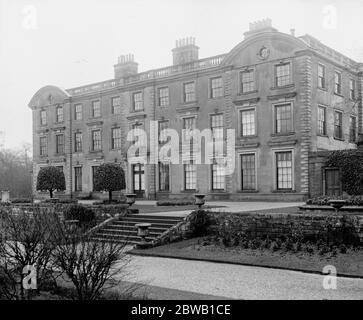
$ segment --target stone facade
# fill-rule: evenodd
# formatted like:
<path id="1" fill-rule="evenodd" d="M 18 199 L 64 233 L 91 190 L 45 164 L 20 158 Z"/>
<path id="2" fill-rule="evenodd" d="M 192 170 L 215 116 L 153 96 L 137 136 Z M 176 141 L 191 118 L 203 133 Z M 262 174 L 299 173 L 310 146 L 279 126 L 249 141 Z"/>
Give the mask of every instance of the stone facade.
<path id="1" fill-rule="evenodd" d="M 311 186 L 311 170 L 309 166 L 309 154 L 314 151 L 355 148 L 355 142 L 350 140 L 350 117 L 356 117 L 356 132 L 362 131 L 362 112 L 363 66 L 324 45 L 309 35 L 297 37 L 279 32 L 266 20 L 251 25 L 243 41 L 226 54 L 199 60 L 195 39 L 180 40 L 173 52 L 173 66 L 139 73 L 133 55 L 121 56 L 115 66 L 115 75 L 111 80 L 66 90 L 51 86 L 42 87 L 30 101 L 29 106 L 33 111 L 34 181 L 34 193 L 41 197 L 35 190 L 36 177 L 40 167 L 48 165 L 63 167 L 67 185 L 65 196 L 104 195 L 93 192 L 92 169 L 105 162 L 119 163 L 124 169 L 127 177 L 127 192 L 134 192 L 136 181 L 143 179 L 143 196 L 148 199 L 192 197 L 195 192 L 206 193 L 209 198 L 241 200 L 246 199 L 296 200 L 308 197 Z M 214 187 L 211 164 L 196 164 L 196 187 L 187 191 L 183 164 L 171 164 L 169 168 L 169 190 L 160 190 L 159 166 L 155 164 L 146 164 L 137 180 L 132 165 L 127 158 L 127 151 L 130 144 L 127 140 L 127 132 L 138 123 L 146 132 L 150 133 L 150 121 L 168 121 L 168 126 L 181 133 L 184 119 L 194 117 L 199 130 L 210 128 L 212 115 L 221 115 L 224 129 L 235 129 L 235 172 L 226 176 L 222 186 Z M 277 173 L 277 155 L 283 152 L 288 154 L 291 171 L 286 185 L 281 186 L 284 178 Z M 221 77 L 222 81 L 221 95 L 212 98 L 212 78 Z M 334 121 L 337 111 L 342 113 L 341 137 L 334 137 Z M 92 133 L 99 130 L 102 142 L 100 150 L 93 150 Z M 112 148 L 112 128 L 120 128 L 121 144 Z M 318 106 L 324 108 L 324 133 L 318 130 Z M 324 88 L 318 88 L 318 64 L 324 65 Z M 242 79 L 249 71 L 252 76 L 249 91 L 242 90 Z M 277 114 L 278 106 L 288 105 L 287 119 L 283 121 Z M 162 88 L 168 88 L 168 102 L 160 106 L 160 93 Z M 64 149 L 57 153 L 56 135 L 64 135 Z M 75 136 L 77 132 L 82 136 L 82 147 L 78 152 L 75 148 Z M 40 137 L 48 140 L 46 153 L 40 155 Z M 194 88 L 194 98 L 186 101 L 186 84 Z M 339 93 L 335 93 L 335 72 L 339 72 L 341 80 Z M 251 155 L 250 167 L 242 172 L 242 160 Z M 56 122 L 56 113 L 58 107 L 63 107 L 63 120 Z M 112 101 L 119 99 L 119 113 L 113 112 Z M 92 105 L 100 103 L 100 115 L 92 113 Z M 250 111 L 249 123 L 241 121 L 244 111 Z M 75 168 L 81 168 L 82 175 L 80 183 L 75 176 Z M 350 80 L 354 80 L 354 98 L 350 97 Z M 76 105 L 82 105 L 81 118 L 76 117 Z M 47 118 L 46 123 L 41 123 L 41 111 Z M 280 126 L 287 126 L 288 130 L 278 133 Z M 136 109 L 135 96 L 141 99 Z M 248 134 L 244 133 L 245 127 L 250 130 Z"/>

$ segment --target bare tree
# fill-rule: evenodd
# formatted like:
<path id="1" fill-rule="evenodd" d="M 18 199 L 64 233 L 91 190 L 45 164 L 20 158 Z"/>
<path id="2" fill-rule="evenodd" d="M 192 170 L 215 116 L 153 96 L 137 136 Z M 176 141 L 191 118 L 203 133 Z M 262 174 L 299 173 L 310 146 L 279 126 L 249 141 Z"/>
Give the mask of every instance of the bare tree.
<path id="1" fill-rule="evenodd" d="M 24 276 L 23 271 L 24 267 L 31 266 L 36 269 L 36 277 L 38 290 L 54 275 L 52 263 L 52 254 L 55 248 L 56 244 L 54 237 L 54 232 L 50 229 L 57 224 L 53 223 L 58 220 L 58 216 L 51 210 L 32 208 L 32 213 L 19 209 L 15 212 L 11 207 L 5 209 L 1 209 L 1 227 L 2 239 L 0 243 L 0 270 L 4 284 L 3 293 L 8 299 L 25 299 L 26 297 L 23 285 Z"/>
<path id="2" fill-rule="evenodd" d="M 92 241 L 88 235 L 84 235 L 76 232 L 63 229 L 59 243 L 54 254 L 55 264 L 64 272 L 75 287 L 78 300 L 94 300 L 102 298 L 106 290 L 113 288 L 121 284 L 122 279 L 126 272 L 125 268 L 129 262 L 129 259 L 125 252 L 125 245 L 117 243 L 109 243 L 96 241 Z M 125 290 L 130 290 L 130 288 L 125 288 Z"/>

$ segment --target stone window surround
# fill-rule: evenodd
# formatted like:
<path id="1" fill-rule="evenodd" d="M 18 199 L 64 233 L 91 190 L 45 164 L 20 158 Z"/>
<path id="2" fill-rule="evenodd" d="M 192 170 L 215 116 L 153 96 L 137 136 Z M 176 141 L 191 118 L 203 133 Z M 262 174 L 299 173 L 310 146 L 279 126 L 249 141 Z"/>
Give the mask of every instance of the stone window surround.
<path id="1" fill-rule="evenodd" d="M 114 95 L 116 96 L 112 96 L 110 97 L 111 107 L 111 114 L 113 115 L 117 115 L 121 114 L 121 97 L 118 95 Z M 116 99 L 118 98 L 120 102 L 120 104 L 115 106 L 119 106 L 120 108 L 120 113 L 115 113 L 114 105 L 113 104 L 113 100 Z"/>
<path id="2" fill-rule="evenodd" d="M 186 104 L 196 102 L 197 100 L 196 80 L 192 80 L 188 81 L 183 81 L 182 86 L 182 95 L 181 100 L 183 104 Z M 191 84 L 193 83 L 194 85 L 194 100 L 186 101 L 185 85 Z"/>
<path id="3" fill-rule="evenodd" d="M 318 103 L 317 106 L 317 112 L 316 117 L 317 121 L 316 126 L 317 124 L 316 133 L 317 131 L 317 136 L 326 137 L 328 136 L 327 123 L 328 116 L 327 110 L 328 112 L 328 106 L 323 104 Z M 324 113 L 325 117 L 324 121 L 325 123 L 325 133 L 323 134 L 319 132 L 319 108 L 320 108 L 324 109 Z"/>
<path id="4" fill-rule="evenodd" d="M 141 112 L 145 110 L 144 97 L 144 90 L 142 89 L 138 90 L 135 90 L 130 92 L 130 113 L 135 112 Z M 142 108 L 136 110 L 135 107 L 135 102 L 134 100 L 135 94 L 138 94 L 141 93 L 141 98 Z"/>
<path id="5" fill-rule="evenodd" d="M 258 192 L 258 173 L 259 153 L 259 149 L 246 149 L 242 151 L 236 151 L 237 161 L 236 171 L 237 169 L 238 171 L 237 177 L 238 189 L 237 187 L 238 192 L 247 192 L 245 193 L 254 192 Z M 247 155 L 250 154 L 254 154 L 255 158 L 255 186 L 256 186 L 255 190 L 242 190 L 242 165 L 241 156 L 243 155 Z"/>
<path id="6" fill-rule="evenodd" d="M 121 125 L 114 125 L 110 127 L 110 150 L 120 150 L 122 147 L 122 129 Z M 115 129 L 120 129 L 120 135 L 119 139 L 121 139 L 121 145 L 120 147 L 114 148 L 113 143 L 113 130 Z"/>
<path id="7" fill-rule="evenodd" d="M 160 107 L 166 107 L 170 106 L 170 90 L 169 86 L 165 85 L 161 85 L 163 86 L 158 86 L 156 89 L 157 106 Z M 168 99 L 168 103 L 164 105 L 161 105 L 160 102 L 160 90 L 162 90 L 163 89 L 167 89 L 168 91 L 168 96 L 167 94 Z"/>
<path id="8" fill-rule="evenodd" d="M 102 118 L 102 110 L 101 99 L 94 99 L 96 100 L 91 100 L 90 103 L 91 105 L 90 112 L 91 110 L 90 115 L 90 119 L 93 119 Z M 98 116 L 94 116 L 94 104 L 95 102 L 99 102 L 100 108 L 100 115 Z"/>
<path id="9" fill-rule="evenodd" d="M 219 75 L 215 75 L 209 78 L 208 83 L 208 99 L 214 100 L 215 99 L 220 99 L 224 97 L 224 82 L 223 75 L 221 74 Z M 221 78 L 222 86 L 221 85 L 222 90 L 222 94 L 221 95 L 216 97 L 212 97 L 212 81 L 215 79 L 219 79 L 217 78 Z"/>
<path id="10" fill-rule="evenodd" d="M 258 92 L 258 88 L 256 79 L 257 79 L 256 75 L 256 71 L 255 67 L 246 67 L 239 71 L 238 76 L 238 82 L 239 86 L 238 89 L 238 93 L 241 95 L 249 94 L 251 93 Z M 242 74 L 246 72 L 253 72 L 253 77 L 254 89 L 250 91 L 243 91 L 242 88 Z"/>
<path id="11" fill-rule="evenodd" d="M 319 61 L 318 60 L 317 67 L 317 86 L 318 88 L 323 90 L 327 90 L 327 70 L 326 65 L 322 63 Z M 319 86 L 319 66 L 322 66 L 324 71 L 324 85 L 323 87 Z"/>
<path id="12" fill-rule="evenodd" d="M 334 127 L 333 132 L 333 137 L 335 140 L 344 141 L 344 132 L 343 128 L 344 124 L 344 112 L 342 110 L 334 109 L 333 110 L 334 121 L 333 124 Z M 335 117 L 337 113 L 341 114 L 341 137 L 337 137 L 335 133 Z"/>
<path id="13" fill-rule="evenodd" d="M 293 60 L 290 58 L 284 58 L 286 59 L 281 59 L 276 63 L 272 64 L 272 73 L 270 74 L 273 74 L 273 83 L 271 89 L 278 89 L 292 86 L 294 85 L 293 81 L 294 67 Z M 286 64 L 290 65 L 289 66 L 289 81 L 287 84 L 280 86 L 277 85 L 277 67 Z"/>
<path id="14" fill-rule="evenodd" d="M 74 109 L 74 121 L 79 121 L 83 120 L 83 104 L 81 103 L 76 103 L 73 105 Z M 81 110 L 80 115 L 81 113 L 81 118 L 79 119 L 77 119 L 77 110 L 76 112 L 77 106 L 81 106 Z"/>
<path id="15" fill-rule="evenodd" d="M 295 149 L 290 147 L 277 147 L 275 148 L 271 148 L 272 153 L 273 157 L 273 191 L 276 192 L 295 192 L 296 189 L 295 184 Z M 277 186 L 277 172 L 276 153 L 281 152 L 288 152 L 291 151 L 292 159 L 292 189 L 278 189 Z"/>
<path id="16" fill-rule="evenodd" d="M 294 109 L 294 105 L 295 99 L 279 99 L 281 100 L 271 103 L 272 109 L 272 128 L 273 130 L 272 135 L 275 136 L 279 136 L 290 135 L 295 133 L 295 122 Z M 290 132 L 282 133 L 277 133 L 276 130 L 275 107 L 280 105 L 284 105 L 285 104 L 290 104 L 291 106 L 291 130 Z"/>

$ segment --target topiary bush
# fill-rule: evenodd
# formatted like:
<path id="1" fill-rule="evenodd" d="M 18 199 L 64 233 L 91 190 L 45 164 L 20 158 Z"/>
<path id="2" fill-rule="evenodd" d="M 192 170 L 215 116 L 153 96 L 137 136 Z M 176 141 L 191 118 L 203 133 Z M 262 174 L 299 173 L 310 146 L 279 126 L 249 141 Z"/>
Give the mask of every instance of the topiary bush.
<path id="1" fill-rule="evenodd" d="M 109 201 L 112 202 L 112 191 L 119 191 L 125 189 L 126 185 L 125 179 L 125 175 L 124 171 L 121 166 L 113 163 L 106 163 L 101 165 L 97 169 L 95 173 L 94 180 L 94 187 L 95 191 L 107 191 L 109 194 Z"/>
<path id="2" fill-rule="evenodd" d="M 45 167 L 41 168 L 39 172 L 37 177 L 37 181 L 36 190 L 41 191 L 49 191 L 50 197 L 51 198 L 53 198 L 53 192 L 56 190 L 61 191 L 65 190 L 66 186 L 65 185 L 65 180 L 64 173 L 60 170 L 57 168 L 53 166 L 47 166 L 49 167 Z"/>
<path id="3" fill-rule="evenodd" d="M 329 156 L 325 163 L 326 167 L 332 167 L 339 168 L 341 173 L 342 190 L 350 195 L 363 195 L 363 157 L 358 154 L 355 150 L 340 150 L 338 151 L 333 151 Z"/>

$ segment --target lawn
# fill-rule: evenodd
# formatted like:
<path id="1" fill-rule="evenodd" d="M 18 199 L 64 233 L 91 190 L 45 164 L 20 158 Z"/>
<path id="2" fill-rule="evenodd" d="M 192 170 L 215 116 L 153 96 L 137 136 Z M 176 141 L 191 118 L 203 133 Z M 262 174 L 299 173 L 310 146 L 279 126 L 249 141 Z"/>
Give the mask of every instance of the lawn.
<path id="1" fill-rule="evenodd" d="M 279 251 L 275 252 L 265 249 L 244 249 L 240 247 L 236 247 L 228 248 L 223 246 L 211 244 L 205 245 L 203 238 L 195 238 L 145 250 L 133 249 L 130 253 L 132 254 L 175 258 L 237 264 L 296 270 L 317 273 L 322 273 L 323 268 L 328 265 L 332 265 L 336 267 L 338 275 L 343 276 L 363 277 L 363 250 L 348 250 L 346 254 L 338 253 L 335 257 L 330 254 L 320 255 L 317 253 L 311 254 L 304 252 L 292 253 L 294 252 Z"/>

